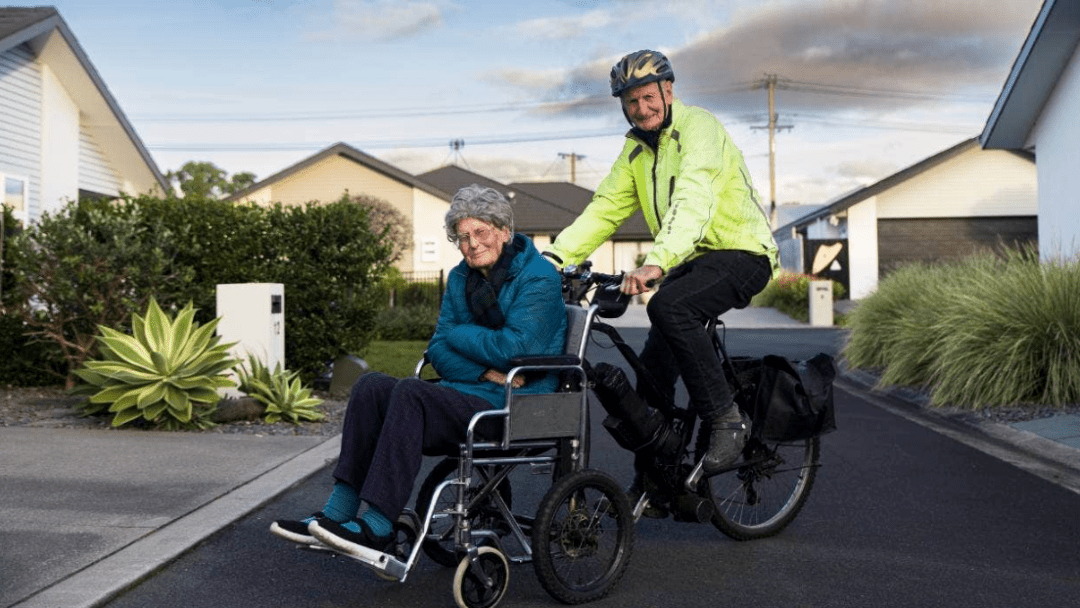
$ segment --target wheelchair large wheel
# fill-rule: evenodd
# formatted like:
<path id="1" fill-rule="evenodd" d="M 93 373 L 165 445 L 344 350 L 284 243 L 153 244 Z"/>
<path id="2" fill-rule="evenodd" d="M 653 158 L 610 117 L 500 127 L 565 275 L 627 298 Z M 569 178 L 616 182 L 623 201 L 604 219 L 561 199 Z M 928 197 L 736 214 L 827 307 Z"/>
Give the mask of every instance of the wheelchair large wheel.
<path id="1" fill-rule="evenodd" d="M 820 451 L 819 438 L 776 444 L 765 444 L 753 439 L 744 452 L 744 466 L 709 478 L 707 489 L 716 508 L 711 522 L 724 534 L 736 540 L 749 540 L 768 537 L 777 534 L 795 518 L 806 502 L 815 479 Z"/>
<path id="2" fill-rule="evenodd" d="M 504 553 L 493 547 L 485 546 L 478 548 L 475 564 L 468 556 L 464 556 L 459 563 L 455 574 L 453 591 L 456 604 L 460 608 L 493 608 L 504 596 L 509 586 L 509 565 Z"/>
<path id="3" fill-rule="evenodd" d="M 632 549 L 634 536 L 632 508 L 625 493 L 613 478 L 598 471 L 587 470 L 564 476 L 551 487 L 540 503 L 532 531 L 533 563 L 540 583 L 551 596 L 566 604 L 578 604 L 602 598 L 612 590 L 626 570 Z"/>
<path id="4" fill-rule="evenodd" d="M 422 547 L 426 555 L 438 564 L 448 568 L 458 567 L 460 558 L 456 546 L 454 535 L 455 519 L 445 512 L 453 508 L 456 496 L 454 488 L 450 488 L 439 496 L 427 535 L 423 541 Z M 425 521 L 432 497 L 439 484 L 448 479 L 456 478 L 458 471 L 458 460 L 454 458 L 446 458 L 436 465 L 421 484 L 415 509 L 421 522 Z M 469 514 L 470 528 L 475 529 L 490 529 L 503 519 L 496 505 L 489 500 L 472 508 Z M 479 473 L 472 478 L 472 483 L 466 493 L 466 501 L 472 501 L 485 481 Z M 512 503 L 511 486 L 507 480 L 499 485 L 498 491 L 509 508 Z"/>

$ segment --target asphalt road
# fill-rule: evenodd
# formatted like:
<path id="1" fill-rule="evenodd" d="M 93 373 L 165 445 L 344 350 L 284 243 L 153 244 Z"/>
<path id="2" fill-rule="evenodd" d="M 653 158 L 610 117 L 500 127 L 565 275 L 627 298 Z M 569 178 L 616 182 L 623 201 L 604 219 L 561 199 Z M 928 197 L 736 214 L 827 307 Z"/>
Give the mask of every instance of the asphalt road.
<path id="1" fill-rule="evenodd" d="M 637 523 L 635 544 L 628 573 L 608 598 L 591 604 L 598 607 L 831 606 L 856 607 L 908 606 L 1035 607 L 1073 606 L 1080 595 L 1080 526 L 1076 525 L 1080 496 L 872 404 L 860 395 L 841 389 L 836 394 L 838 431 L 823 438 L 822 467 L 806 507 L 792 525 L 775 538 L 746 542 L 731 541 L 709 525 L 644 519 Z M 210 539 L 146 581 L 107 604 L 108 608 L 312 607 L 393 606 L 422 608 L 453 606 L 452 572 L 424 558 L 405 583 L 386 583 L 352 560 L 299 550 L 268 533 L 273 519 L 306 515 L 322 505 L 330 485 L 329 470 L 324 470 Z M 759 355 L 768 352 L 799 358 L 838 350 L 843 335 L 837 330 L 729 330 L 728 343 L 731 354 Z M 510 588 L 502 606 L 527 607 L 560 605 L 541 588 L 530 564 L 512 566 Z M 631 459 L 595 423 L 592 465 L 628 483 Z M 515 480 L 515 506 L 537 497 L 544 487 L 518 492 L 540 478 Z M 628 343 L 639 345 L 645 336 L 642 330 L 625 330 Z M 593 347 L 594 360 L 601 353 L 614 354 Z"/>

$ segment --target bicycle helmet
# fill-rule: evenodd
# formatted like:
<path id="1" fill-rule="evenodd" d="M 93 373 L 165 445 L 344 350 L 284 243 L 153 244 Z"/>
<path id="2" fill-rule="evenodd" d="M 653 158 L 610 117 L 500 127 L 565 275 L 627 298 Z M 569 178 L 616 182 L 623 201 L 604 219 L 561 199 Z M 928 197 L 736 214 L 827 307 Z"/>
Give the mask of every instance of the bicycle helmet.
<path id="1" fill-rule="evenodd" d="M 659 52 L 646 49 L 629 54 L 622 58 L 612 69 L 610 75 L 610 84 L 613 97 L 620 97 L 625 91 L 642 84 L 667 80 L 674 81 L 674 74 L 670 63 L 666 56 Z"/>

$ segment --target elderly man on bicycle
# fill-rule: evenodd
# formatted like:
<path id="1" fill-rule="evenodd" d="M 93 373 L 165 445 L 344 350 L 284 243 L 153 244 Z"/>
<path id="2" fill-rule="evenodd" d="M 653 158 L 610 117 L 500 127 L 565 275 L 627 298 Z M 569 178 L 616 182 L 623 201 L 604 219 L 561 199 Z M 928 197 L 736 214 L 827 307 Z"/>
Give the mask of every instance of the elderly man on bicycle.
<path id="1" fill-rule="evenodd" d="M 748 422 L 736 406 L 710 339 L 704 332 L 704 322 L 734 308 L 743 308 L 768 282 L 778 268 L 777 247 L 741 154 L 719 121 L 707 110 L 685 105 L 673 95 L 674 72 L 667 58 L 659 52 L 644 49 L 625 56 L 611 69 L 610 87 L 631 127 L 620 155 L 579 218 L 561 232 L 546 254 L 559 265 L 580 264 L 640 207 L 655 243 L 640 268 L 626 274 L 620 290 L 629 295 L 641 294 L 662 278 L 659 289 L 646 306 L 652 326 L 640 358 L 661 389 L 673 394 L 677 377 L 683 377 L 693 409 L 710 434 L 707 451 L 699 463 L 707 476 L 735 463 L 748 435 Z"/>

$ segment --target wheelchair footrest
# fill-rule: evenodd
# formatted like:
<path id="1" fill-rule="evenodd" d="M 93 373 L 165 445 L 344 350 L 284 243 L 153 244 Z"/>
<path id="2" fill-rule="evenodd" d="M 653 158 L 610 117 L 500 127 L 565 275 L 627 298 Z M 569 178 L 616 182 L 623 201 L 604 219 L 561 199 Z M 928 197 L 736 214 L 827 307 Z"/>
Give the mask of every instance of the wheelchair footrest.
<path id="1" fill-rule="evenodd" d="M 365 551 L 361 554 L 357 554 L 342 552 L 337 552 L 342 555 L 358 561 L 379 572 L 400 581 L 404 579 L 408 571 L 407 564 L 401 561 L 394 556 L 386 553 L 371 550 L 370 552 Z"/>

